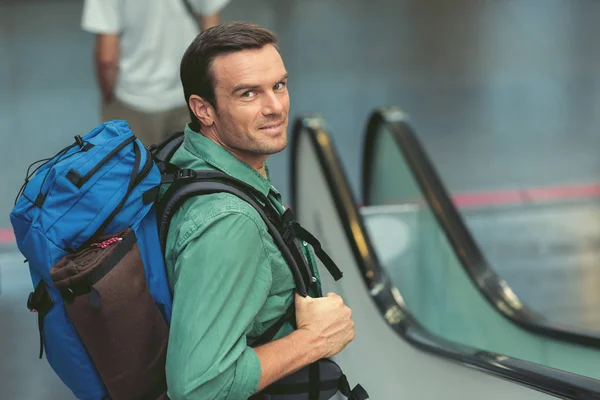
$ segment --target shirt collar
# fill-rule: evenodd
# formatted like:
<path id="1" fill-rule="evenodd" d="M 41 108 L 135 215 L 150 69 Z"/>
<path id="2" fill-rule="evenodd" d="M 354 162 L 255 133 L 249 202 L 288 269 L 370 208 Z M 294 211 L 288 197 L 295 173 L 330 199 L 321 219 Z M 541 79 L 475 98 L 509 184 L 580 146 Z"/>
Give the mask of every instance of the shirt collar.
<path id="1" fill-rule="evenodd" d="M 233 154 L 210 139 L 201 134 L 194 131 L 186 124 L 183 147 L 194 155 L 200 158 L 215 168 L 227 174 L 252 186 L 266 196 L 268 196 L 271 190 L 276 197 L 280 197 L 279 193 L 273 186 L 270 180 L 267 164 L 266 167 L 267 178 L 264 177 L 249 165 L 235 157 Z"/>

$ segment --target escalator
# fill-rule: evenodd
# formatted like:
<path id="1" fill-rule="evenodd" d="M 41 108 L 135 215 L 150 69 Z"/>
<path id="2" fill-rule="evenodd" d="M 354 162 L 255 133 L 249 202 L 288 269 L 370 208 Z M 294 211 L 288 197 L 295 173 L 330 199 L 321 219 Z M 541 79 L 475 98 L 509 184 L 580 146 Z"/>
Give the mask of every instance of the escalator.
<path id="1" fill-rule="evenodd" d="M 472 279 L 463 264 L 472 262 L 466 248 L 451 244 L 448 232 L 439 225 L 437 214 L 445 212 L 438 200 L 428 198 L 419 184 L 409 187 L 405 193 L 407 201 L 394 205 L 357 207 L 323 120 L 316 116 L 307 116 L 296 121 L 292 142 L 292 204 L 300 223 L 316 235 L 344 272 L 344 278 L 335 283 L 322 273 L 324 290 L 338 292 L 352 309 L 356 332 L 356 339 L 336 357 L 352 382 L 359 382 L 368 389 L 372 399 L 416 398 L 421 399 L 532 399 L 553 398 L 586 399 L 600 398 L 600 384 L 591 366 L 599 347 L 595 337 L 579 332 L 561 331 L 549 325 L 535 325 L 540 321 L 521 304 L 520 315 L 532 324 L 526 327 L 507 315 L 519 307 L 518 299 L 510 297 L 510 289 L 501 285 L 505 298 L 490 298 L 479 291 L 479 284 L 492 284 L 493 276 L 484 274 Z M 382 171 L 376 169 L 364 175 L 370 186 L 368 201 L 377 204 L 377 195 L 409 178 L 416 182 L 423 178 L 406 162 L 406 170 Z M 382 157 L 381 152 L 390 152 L 402 160 L 404 155 L 396 145 L 378 134 L 371 144 L 369 157 Z M 389 130 L 389 123 L 401 121 L 401 114 L 377 112 L 369 125 L 369 132 Z M 443 250 L 439 244 L 445 240 L 449 246 Z M 455 277 L 459 272 L 466 278 L 461 281 Z M 505 307 L 505 313 L 498 311 L 498 307 Z M 475 311 L 464 312 L 463 307 Z"/>
<path id="2" fill-rule="evenodd" d="M 364 203 L 375 214 L 383 212 L 394 215 L 395 222 L 402 224 L 413 240 L 404 255 L 411 255 L 412 259 L 401 256 L 384 264 L 392 280 L 402 290 L 409 307 L 427 328 L 447 339 L 585 376 L 599 379 L 600 337 L 594 333 L 556 323 L 533 311 L 524 304 L 507 283 L 498 277 L 485 258 L 450 199 L 435 170 L 402 112 L 396 109 L 376 111 L 369 121 L 365 143 L 363 186 Z M 376 205 L 387 205 L 377 211 Z"/>

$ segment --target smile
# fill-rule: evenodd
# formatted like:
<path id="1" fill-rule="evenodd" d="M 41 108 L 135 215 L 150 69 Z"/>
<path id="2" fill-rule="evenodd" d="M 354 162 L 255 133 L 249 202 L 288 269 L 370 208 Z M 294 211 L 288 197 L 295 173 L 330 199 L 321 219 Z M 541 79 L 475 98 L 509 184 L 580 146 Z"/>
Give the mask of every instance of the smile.
<path id="1" fill-rule="evenodd" d="M 269 125 L 261 127 L 260 129 L 263 130 L 274 130 L 279 128 L 282 127 L 284 122 L 283 121 L 276 124 Z"/>

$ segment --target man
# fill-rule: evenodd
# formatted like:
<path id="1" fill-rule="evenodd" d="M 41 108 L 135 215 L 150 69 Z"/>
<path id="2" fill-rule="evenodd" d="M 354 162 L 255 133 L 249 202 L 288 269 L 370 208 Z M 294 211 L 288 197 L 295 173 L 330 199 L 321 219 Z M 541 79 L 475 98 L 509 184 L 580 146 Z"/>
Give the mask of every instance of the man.
<path id="1" fill-rule="evenodd" d="M 188 399 L 245 399 L 276 381 L 316 361 L 339 353 L 354 337 L 354 325 L 350 310 L 339 295 L 330 293 L 323 298 L 314 255 L 305 242 L 300 246 L 314 273 L 313 283 L 306 298 L 296 295 L 292 274 L 256 210 L 235 195 L 220 193 L 188 199 L 172 218 L 165 254 L 169 280 L 174 297 L 166 370 L 169 397 L 173 400 Z M 288 75 L 276 44 L 276 37 L 267 30 L 248 23 L 228 23 L 207 30 L 199 35 L 187 49 L 181 63 L 181 78 L 192 121 L 185 129 L 184 142 L 170 161 L 181 168 L 200 170 L 220 170 L 251 185 L 265 195 L 280 212 L 284 211 L 280 194 L 270 183 L 266 161 L 269 155 L 282 151 L 287 145 L 286 133 L 290 103 L 287 88 Z M 254 348 L 250 345 L 283 315 L 295 301 L 296 329 L 289 323 L 285 324 L 269 343 Z"/>
<path id="2" fill-rule="evenodd" d="M 206 29 L 219 23 L 219 12 L 230 0 L 84 0 L 82 28 L 87 31 L 96 34 L 95 57 L 97 78 L 101 92 L 101 121 L 120 119 L 126 120 L 137 137 L 146 145 L 156 143 L 169 133 L 180 129 L 189 119 L 179 76 L 179 63 L 186 48 L 199 32 L 199 27 Z M 199 14 L 195 17 L 188 11 L 185 1 L 189 1 L 189 7 Z"/>

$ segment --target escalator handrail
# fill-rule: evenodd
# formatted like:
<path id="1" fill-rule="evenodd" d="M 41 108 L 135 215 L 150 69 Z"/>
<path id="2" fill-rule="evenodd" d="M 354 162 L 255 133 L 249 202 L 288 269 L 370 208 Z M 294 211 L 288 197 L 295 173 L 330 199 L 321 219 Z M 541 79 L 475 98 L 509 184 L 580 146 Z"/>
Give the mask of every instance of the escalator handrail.
<path id="1" fill-rule="evenodd" d="M 600 335 L 585 330 L 552 322 L 523 304 L 513 292 L 508 295 L 506 282 L 500 278 L 490 266 L 448 194 L 436 170 L 412 129 L 404 112 L 396 107 L 376 109 L 370 117 L 367 126 L 365 138 L 363 158 L 362 197 L 364 206 L 372 205 L 370 185 L 371 170 L 375 142 L 380 134 L 382 125 L 387 126 L 421 190 L 424 197 L 453 248 L 463 267 L 474 284 L 489 302 L 493 308 L 510 321 L 528 331 L 555 339 L 593 348 L 600 348 Z"/>
<path id="2" fill-rule="evenodd" d="M 366 287 L 383 318 L 393 331 L 416 348 L 437 356 L 479 369 L 489 374 L 522 384 L 536 390 L 566 399 L 600 398 L 600 381 L 521 360 L 490 352 L 481 351 L 469 346 L 451 342 L 432 334 L 415 319 L 407 308 L 398 289 L 393 286 L 384 269 L 380 265 L 351 192 L 348 181 L 334 146 L 327 133 L 323 119 L 316 115 L 305 115 L 297 118 L 293 128 L 293 134 L 291 144 L 291 194 L 292 208 L 297 212 L 298 197 L 297 186 L 297 175 L 298 141 L 301 134 L 308 134 L 315 148 L 339 217 L 343 224 Z"/>

